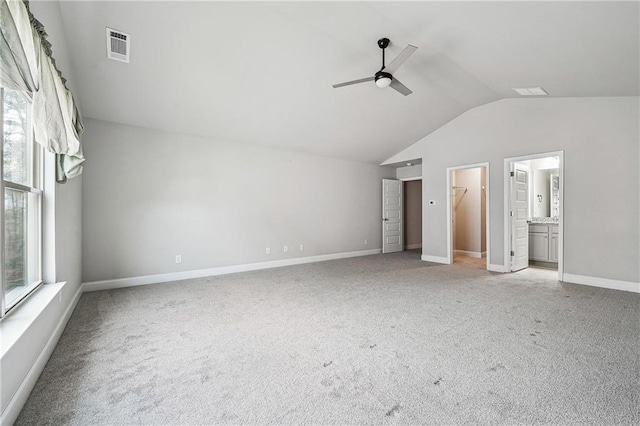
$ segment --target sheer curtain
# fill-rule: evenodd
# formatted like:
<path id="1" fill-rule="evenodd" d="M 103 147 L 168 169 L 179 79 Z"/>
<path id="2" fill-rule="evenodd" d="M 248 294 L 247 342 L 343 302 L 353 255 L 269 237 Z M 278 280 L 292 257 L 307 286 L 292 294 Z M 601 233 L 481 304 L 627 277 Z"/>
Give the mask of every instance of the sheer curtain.
<path id="1" fill-rule="evenodd" d="M 71 94 L 65 84 L 65 80 L 57 69 L 52 55 L 51 44 L 46 40 L 47 35 L 42 24 L 33 17 L 28 8 L 28 2 L 20 0 L 0 0 L 0 85 L 12 89 L 26 92 L 33 102 L 33 112 L 35 140 L 57 156 L 56 179 L 61 182 L 81 174 L 84 159 L 80 137 L 84 129 L 78 110 Z"/>

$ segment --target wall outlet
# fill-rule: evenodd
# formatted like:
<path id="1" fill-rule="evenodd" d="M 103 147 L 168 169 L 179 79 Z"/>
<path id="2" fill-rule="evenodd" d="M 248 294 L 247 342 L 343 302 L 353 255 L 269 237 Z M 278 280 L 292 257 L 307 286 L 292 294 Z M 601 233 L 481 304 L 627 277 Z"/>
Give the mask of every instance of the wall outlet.
<path id="1" fill-rule="evenodd" d="M 176 264 L 180 264 L 182 261 L 181 255 L 176 255 L 175 258 L 175 262 Z"/>
<path id="2" fill-rule="evenodd" d="M 270 247 L 266 247 L 266 250 L 265 251 L 267 255 L 271 254 L 271 250 Z"/>
<path id="3" fill-rule="evenodd" d="M 366 237 L 364 240 L 364 245 L 367 245 L 368 244 L 368 240 Z"/>
<path id="4" fill-rule="evenodd" d="M 283 247 L 283 252 L 286 253 L 288 252 L 288 246 L 286 245 L 284 246 Z"/>
<path id="5" fill-rule="evenodd" d="M 299 245 L 299 250 L 302 251 L 304 250 L 304 245 L 302 244 Z"/>

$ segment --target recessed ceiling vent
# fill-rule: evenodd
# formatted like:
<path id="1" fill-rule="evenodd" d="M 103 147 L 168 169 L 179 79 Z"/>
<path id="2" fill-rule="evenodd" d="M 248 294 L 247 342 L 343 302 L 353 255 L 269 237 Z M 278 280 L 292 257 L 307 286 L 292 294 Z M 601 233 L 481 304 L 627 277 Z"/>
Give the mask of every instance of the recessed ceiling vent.
<path id="1" fill-rule="evenodd" d="M 513 88 L 514 91 L 523 96 L 546 96 L 549 94 L 541 87 L 532 87 L 530 88 Z"/>
<path id="2" fill-rule="evenodd" d="M 129 63 L 130 45 L 130 35 L 126 33 L 106 27 L 107 58 Z"/>

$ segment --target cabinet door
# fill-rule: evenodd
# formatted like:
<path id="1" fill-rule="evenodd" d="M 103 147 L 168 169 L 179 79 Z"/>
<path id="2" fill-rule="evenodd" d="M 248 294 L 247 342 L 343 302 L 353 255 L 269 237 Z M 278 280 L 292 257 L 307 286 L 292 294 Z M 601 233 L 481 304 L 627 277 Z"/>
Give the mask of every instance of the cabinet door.
<path id="1" fill-rule="evenodd" d="M 529 233 L 529 257 L 531 260 L 544 261 L 549 261 L 549 238 L 548 233 Z"/>
<path id="2" fill-rule="evenodd" d="M 551 236 L 549 244 L 549 261 L 552 262 L 558 262 L 558 234 L 551 234 Z"/>

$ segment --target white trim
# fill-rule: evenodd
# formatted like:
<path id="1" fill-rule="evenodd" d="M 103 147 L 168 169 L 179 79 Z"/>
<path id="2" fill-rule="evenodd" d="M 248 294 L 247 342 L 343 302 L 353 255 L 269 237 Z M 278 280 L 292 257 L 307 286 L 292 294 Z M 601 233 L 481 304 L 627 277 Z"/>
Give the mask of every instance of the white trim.
<path id="1" fill-rule="evenodd" d="M 477 163 L 446 168 L 446 182 L 447 222 L 447 264 L 453 264 L 453 235 L 452 222 L 453 218 L 452 203 L 452 173 L 457 170 L 480 168 L 485 167 L 485 218 L 486 238 L 485 242 L 486 252 L 486 258 L 490 258 L 491 237 L 490 216 L 491 209 L 490 208 L 490 162 Z M 487 270 L 489 270 L 489 264 L 487 261 Z"/>
<path id="2" fill-rule="evenodd" d="M 563 282 L 585 285 L 631 292 L 640 293 L 640 283 L 608 279 L 596 277 L 585 276 L 565 273 Z"/>
<path id="3" fill-rule="evenodd" d="M 419 177 L 413 177 L 399 178 L 398 180 L 405 182 L 408 181 L 412 181 L 421 180 L 424 178 L 421 176 L 417 176 Z"/>
<path id="4" fill-rule="evenodd" d="M 14 423 L 27 400 L 36 383 L 55 348 L 71 316 L 82 294 L 82 287 L 79 287 L 74 296 L 71 302 L 58 322 L 57 326 L 45 345 L 34 363 L 2 413 L 0 417 L 0 424 L 5 425 L 10 425 Z M 60 297 L 57 293 L 50 303 L 55 303 L 55 296 Z"/>
<path id="5" fill-rule="evenodd" d="M 504 265 L 496 264 L 487 264 L 487 270 L 492 272 L 496 272 L 503 273 L 508 272 Z"/>
<path id="6" fill-rule="evenodd" d="M 559 190 L 560 214 L 558 218 L 558 224 L 559 228 L 558 237 L 558 281 L 564 281 L 564 257 L 563 253 L 564 247 L 564 213 L 565 209 L 564 200 L 564 151 L 547 152 L 506 158 L 504 160 L 504 172 L 503 176 L 504 188 L 503 221 L 504 221 L 504 252 L 505 272 L 511 272 L 510 239 L 509 209 L 510 191 L 510 179 L 507 178 L 510 168 L 511 163 L 520 161 L 531 160 L 549 157 L 559 157 L 559 181 L 560 185 Z"/>
<path id="7" fill-rule="evenodd" d="M 43 159 L 44 193 L 42 199 L 42 278 L 45 283 L 51 283 L 56 281 L 56 255 L 56 219 L 55 215 L 56 209 L 55 204 L 57 185 L 55 178 L 56 169 L 54 153 L 44 150 Z"/>
<path id="8" fill-rule="evenodd" d="M 421 255 L 421 260 L 431 262 L 445 264 L 450 264 L 449 259 L 446 257 L 435 256 L 429 255 L 423 255 L 425 254 Z"/>
<path id="9" fill-rule="evenodd" d="M 317 262 L 378 254 L 382 253 L 380 249 L 365 250 L 321 255 L 247 264 L 236 265 L 213 268 L 168 273 L 108 280 L 88 282 L 83 284 L 83 291 L 87 292 L 143 285 L 155 284 L 197 278 L 252 271 Z"/>
<path id="10" fill-rule="evenodd" d="M 417 249 L 422 248 L 422 243 L 418 243 L 414 244 L 410 244 L 405 246 L 405 249 L 408 250 Z"/>
<path id="11" fill-rule="evenodd" d="M 474 258 L 482 258 L 486 257 L 486 252 L 467 251 L 463 250 L 454 250 L 454 255 L 458 254 Z"/>
<path id="12" fill-rule="evenodd" d="M 503 250 L 504 272 L 511 272 L 511 256 L 510 254 L 511 248 L 510 210 L 510 192 L 511 184 L 509 175 L 511 170 L 511 160 L 504 158 L 503 181 L 503 188 L 504 186 L 503 195 L 504 195 L 503 202 L 503 227 L 504 225 L 503 234 Z"/>
<path id="13" fill-rule="evenodd" d="M 1 261 L 5 258 L 5 247 L 4 240 L 5 236 L 4 213 L 4 207 L 0 209 L 0 242 L 2 242 L 0 245 L 0 318 L 2 318 L 6 310 L 5 301 L 5 291 L 4 293 L 5 283 L 4 277 L 5 275 L 3 265 L 5 261 Z M 4 206 L 4 148 L 0 152 L 0 206 Z M 0 146 L 4 147 L 4 88 L 0 87 L 0 99 L 2 99 L 3 106 L 0 110 L 0 123 L 2 123 L 3 129 L 2 137 L 0 135 Z"/>

